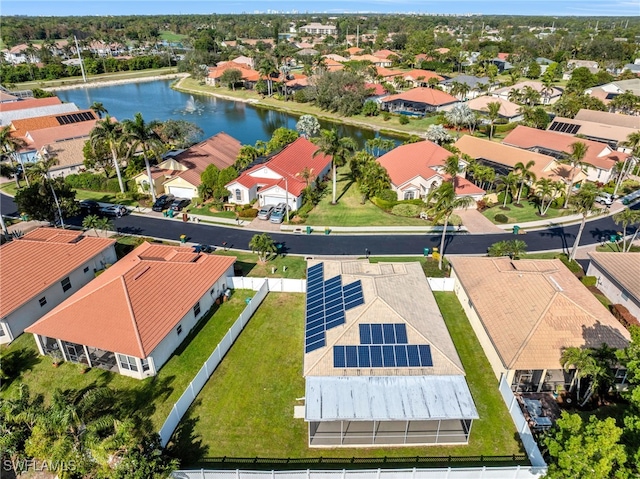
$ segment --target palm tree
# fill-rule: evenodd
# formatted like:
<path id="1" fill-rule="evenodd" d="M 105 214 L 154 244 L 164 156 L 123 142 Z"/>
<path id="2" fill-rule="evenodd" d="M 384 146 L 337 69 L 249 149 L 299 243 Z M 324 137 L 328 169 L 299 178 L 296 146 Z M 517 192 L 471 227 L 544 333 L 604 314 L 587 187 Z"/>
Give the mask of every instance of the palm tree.
<path id="1" fill-rule="evenodd" d="M 157 156 L 156 149 L 163 145 L 155 130 L 159 124 L 156 122 L 146 123 L 143 118 L 141 113 L 137 112 L 134 117 L 134 120 L 125 120 L 123 123 L 123 128 L 126 140 L 130 145 L 130 152 L 133 153 L 140 147 L 142 149 L 144 161 L 153 202 L 157 199 L 148 156 L 149 150 Z"/>
<path id="2" fill-rule="evenodd" d="M 332 181 L 333 185 L 332 198 L 332 204 L 337 204 L 337 167 L 345 164 L 348 156 L 356 150 L 357 146 L 354 140 L 348 137 L 340 138 L 336 129 L 329 130 L 321 130 L 319 137 L 313 139 L 318 148 L 313 154 L 314 157 L 320 154 L 332 157 Z"/>
<path id="3" fill-rule="evenodd" d="M 526 104 L 530 106 L 534 106 L 536 104 L 540 102 L 540 93 L 532 87 L 527 85 L 522 90 L 522 101 Z"/>
<path id="4" fill-rule="evenodd" d="M 565 372 L 575 369 L 575 373 L 570 384 L 569 391 L 572 391 L 574 387 L 577 387 L 577 400 L 580 401 L 581 380 L 586 377 L 589 371 L 594 369 L 595 365 L 595 359 L 589 349 L 585 349 L 574 347 L 569 347 L 562 350 L 560 361 L 561 365 Z"/>
<path id="5" fill-rule="evenodd" d="M 271 75 L 274 71 L 278 71 L 272 59 L 265 56 L 261 61 L 259 65 L 258 70 L 261 76 L 267 78 L 268 96 L 272 96 L 272 82 Z"/>
<path id="6" fill-rule="evenodd" d="M 96 223 L 96 229 L 100 229 L 101 230 L 105 233 L 105 237 L 108 236 L 108 231 L 112 231 L 114 230 L 114 226 L 112 221 L 107 217 L 100 217 Z"/>
<path id="7" fill-rule="evenodd" d="M 23 174 L 25 169 L 22 157 L 18 152 L 22 148 L 26 147 L 26 143 L 22 138 L 11 136 L 11 124 L 0 128 L 0 148 L 3 154 L 7 156 L 15 162 L 19 163 L 21 166 Z M 25 178 L 28 186 L 29 186 L 29 181 Z"/>
<path id="8" fill-rule="evenodd" d="M 87 215 L 87 216 L 83 218 L 82 225 L 83 228 L 89 229 L 93 229 L 97 237 L 97 235 L 98 223 L 100 219 L 100 217 L 96 215 Z"/>
<path id="9" fill-rule="evenodd" d="M 238 155 L 234 164 L 234 167 L 239 170 L 242 170 L 249 166 L 254 160 L 260 156 L 258 149 L 251 145 L 243 145 L 240 149 Z"/>
<path id="10" fill-rule="evenodd" d="M 501 106 L 500 102 L 491 102 L 486 105 L 487 111 L 487 115 L 490 121 L 490 140 L 492 140 L 494 125 L 495 121 L 499 118 L 500 114 L 499 113 Z"/>
<path id="11" fill-rule="evenodd" d="M 531 160 L 525 164 L 521 162 L 516 163 L 514 169 L 518 174 L 520 181 L 517 197 L 516 204 L 520 205 L 521 194 L 525 183 L 535 182 L 537 178 L 535 173 L 531 169 L 535 164 L 535 160 Z"/>
<path id="12" fill-rule="evenodd" d="M 121 125 L 113 121 L 109 115 L 106 115 L 104 119 L 97 121 L 94 128 L 90 134 L 90 143 L 94 151 L 99 143 L 104 143 L 111 152 L 113 162 L 117 176 L 121 193 L 125 192 L 124 186 L 120 169 L 119 151 L 121 146 L 125 141 L 125 136 Z"/>
<path id="13" fill-rule="evenodd" d="M 581 187 L 579 191 L 571 198 L 572 207 L 573 211 L 582 215 L 581 223 L 569 258 L 572 262 L 575 258 L 580 240 L 586 223 L 587 216 L 594 210 L 595 200 L 598 194 L 597 189 L 593 183 L 587 183 Z"/>
<path id="14" fill-rule="evenodd" d="M 545 216 L 550 206 L 564 188 L 564 184 L 559 181 L 555 182 L 548 178 L 542 178 L 535 183 L 536 190 L 535 193 L 539 200 L 539 212 L 540 216 Z"/>
<path id="15" fill-rule="evenodd" d="M 104 107 L 103 103 L 99 102 L 96 101 L 91 104 L 89 108 L 95 112 L 98 116 L 99 119 L 101 119 L 103 114 L 108 114 L 108 110 Z"/>
<path id="16" fill-rule="evenodd" d="M 59 163 L 58 157 L 53 156 L 49 156 L 45 153 L 46 154 L 42 155 L 40 160 L 28 166 L 25 176 L 35 183 L 40 182 L 44 180 L 50 180 L 50 169 Z"/>
<path id="17" fill-rule="evenodd" d="M 566 158 L 560 161 L 561 163 L 569 165 L 571 169 L 569 181 L 567 182 L 567 186 L 565 202 L 563 208 L 567 208 L 569 202 L 571 190 L 577 173 L 577 169 L 587 170 L 590 166 L 586 163 L 582 161 L 585 157 L 589 147 L 584 143 L 580 141 L 572 142 L 569 147 L 571 151 Z"/>
<path id="18" fill-rule="evenodd" d="M 634 157 L 640 156 L 640 130 L 629 134 L 624 144 L 624 145 L 632 149 L 631 156 L 626 158 L 619 172 L 619 175 L 616 182 L 613 194 L 615 196 L 620 186 L 636 164 Z"/>
<path id="19" fill-rule="evenodd" d="M 249 246 L 255 254 L 256 251 L 260 262 L 265 263 L 270 253 L 276 253 L 277 249 L 274 241 L 271 236 L 266 233 L 258 234 L 253 236 L 249 243 Z"/>
<path id="20" fill-rule="evenodd" d="M 13 162 L 0 162 L 0 176 L 10 179 L 13 178 L 16 184 L 16 188 L 20 188 L 19 177 L 19 170 Z"/>
<path id="21" fill-rule="evenodd" d="M 427 213 L 434 219 L 434 224 L 443 221 L 443 227 L 440 245 L 440 251 L 438 266 L 442 270 L 444 251 L 445 239 L 449 220 L 455 209 L 463 208 L 467 208 L 473 203 L 473 199 L 469 197 L 457 197 L 453 182 L 443 182 L 439 187 L 430 192 L 427 198 L 428 209 Z"/>
<path id="22" fill-rule="evenodd" d="M 471 124 L 475 117 L 473 112 L 468 105 L 464 104 L 456 104 L 452 109 L 445 113 L 445 118 L 448 123 L 454 125 L 456 129 L 457 136 L 459 139 L 460 126 Z"/>
<path id="23" fill-rule="evenodd" d="M 622 233 L 623 244 L 622 251 L 627 252 L 631 247 L 638 234 L 638 230 L 640 229 L 640 211 L 627 208 L 613 215 L 613 219 L 616 225 L 622 224 L 623 228 L 623 235 Z M 636 225 L 636 230 L 628 246 L 626 241 L 627 233 L 627 228 L 632 225 Z"/>
<path id="24" fill-rule="evenodd" d="M 498 185 L 497 191 L 504 191 L 504 199 L 502 208 L 506 210 L 506 203 L 510 194 L 512 199 L 516 190 L 519 180 L 518 176 L 512 172 L 509 172 L 506 176 L 502 176 L 497 179 Z"/>

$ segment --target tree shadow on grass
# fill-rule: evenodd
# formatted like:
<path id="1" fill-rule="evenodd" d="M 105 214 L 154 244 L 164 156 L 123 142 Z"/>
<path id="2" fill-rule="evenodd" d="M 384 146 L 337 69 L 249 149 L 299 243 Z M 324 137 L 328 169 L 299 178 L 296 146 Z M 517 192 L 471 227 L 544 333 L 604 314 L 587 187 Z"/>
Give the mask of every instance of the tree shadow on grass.
<path id="1" fill-rule="evenodd" d="M 208 446 L 203 445 L 201 437 L 195 433 L 195 429 L 198 419 L 187 415 L 178 425 L 167 446 L 167 453 L 172 457 L 179 459 L 182 467 L 192 467 L 200 463 L 206 456 L 208 452 Z M 197 400 L 192 404 L 192 408 L 200 405 L 201 401 Z"/>
<path id="2" fill-rule="evenodd" d="M 35 365 L 39 364 L 42 359 L 34 350 L 28 349 L 20 349 L 18 350 L 14 350 L 5 355 L 3 353 L 1 361 L 3 374 L 6 375 L 6 379 L 2 380 L 0 384 L 0 390 L 4 390 L 14 381 L 20 377 L 26 372 L 32 370 Z"/>

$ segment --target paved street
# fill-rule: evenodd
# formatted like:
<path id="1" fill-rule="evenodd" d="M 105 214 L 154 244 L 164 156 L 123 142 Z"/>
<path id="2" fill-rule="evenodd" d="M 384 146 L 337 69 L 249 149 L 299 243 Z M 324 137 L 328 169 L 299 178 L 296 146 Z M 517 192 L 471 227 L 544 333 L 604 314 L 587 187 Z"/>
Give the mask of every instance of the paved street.
<path id="1" fill-rule="evenodd" d="M 432 248 L 439 245 L 440 234 L 359 234 L 355 235 L 339 234 L 295 234 L 272 232 L 272 238 L 283 245 L 283 251 L 287 253 L 307 255 L 329 255 L 333 256 L 354 255 L 364 256 L 366 248 L 372 255 L 422 255 L 425 247 Z M 119 232 L 178 241 L 181 234 L 186 234 L 189 242 L 226 246 L 230 248 L 246 250 L 255 231 L 241 228 L 209 225 L 190 222 L 185 223 L 162 218 L 139 215 L 130 215 L 114 219 L 114 223 Z M 567 250 L 572 247 L 579 225 L 570 225 L 532 231 L 516 237 L 527 242 L 528 251 Z M 447 254 L 485 254 L 490 245 L 500 240 L 516 238 L 512 233 L 487 234 L 453 233 L 447 235 L 445 250 Z M 587 222 L 580 245 L 600 243 L 602 238 L 606 238 L 620 230 L 609 216 Z M 11 198 L 0 194 L 0 210 L 3 215 L 17 215 L 16 206 Z M 64 222 L 78 226 L 81 226 L 81 218 L 72 218 Z M 640 204 L 635 204 L 634 209 L 640 208 Z"/>

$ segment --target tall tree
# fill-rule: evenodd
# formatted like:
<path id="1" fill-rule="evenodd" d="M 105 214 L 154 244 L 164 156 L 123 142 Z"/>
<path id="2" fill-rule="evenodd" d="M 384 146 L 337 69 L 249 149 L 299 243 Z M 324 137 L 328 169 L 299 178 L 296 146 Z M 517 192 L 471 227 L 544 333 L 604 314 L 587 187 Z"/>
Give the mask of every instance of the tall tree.
<path id="1" fill-rule="evenodd" d="M 108 110 L 104 107 L 103 103 L 99 102 L 96 101 L 91 104 L 89 108 L 95 112 L 97 114 L 99 119 L 102 119 L 103 114 L 108 114 Z"/>
<path id="2" fill-rule="evenodd" d="M 515 164 L 514 170 L 517 174 L 520 182 L 517 195 L 516 204 L 520 205 L 521 195 L 522 191 L 525 183 L 531 183 L 535 182 L 537 178 L 535 174 L 532 169 L 535 164 L 535 160 L 531 160 L 525 164 L 523 162 L 519 162 Z"/>
<path id="3" fill-rule="evenodd" d="M 143 158 L 145 163 L 146 171 L 153 202 L 157 199 L 149 159 L 149 153 L 153 154 L 157 157 L 157 150 L 162 148 L 163 144 L 155 129 L 159 126 L 157 122 L 146 123 L 143 117 L 139 112 L 134 115 L 134 120 L 125 120 L 122 125 L 124 134 L 124 140 L 130 145 L 130 155 L 136 152 L 138 148 L 142 149 Z"/>
<path id="4" fill-rule="evenodd" d="M 622 224 L 623 228 L 622 237 L 623 244 L 622 251 L 625 252 L 630 251 L 632 245 L 640 229 L 640 211 L 627 208 L 613 215 L 613 219 L 616 225 Z M 635 225 L 636 229 L 633 236 L 627 245 L 627 227 Z"/>
<path id="5" fill-rule="evenodd" d="M 582 186 L 576 194 L 572 196 L 571 200 L 572 210 L 581 215 L 581 223 L 573 246 L 569 258 L 571 261 L 575 260 L 579 244 L 586 222 L 587 216 L 594 210 L 595 200 L 598 194 L 597 188 L 591 183 L 587 183 Z"/>
<path id="6" fill-rule="evenodd" d="M 21 156 L 18 151 L 26 146 L 26 142 L 22 138 L 16 137 L 11 135 L 11 125 L 8 125 L 0 128 L 0 148 L 4 156 L 8 156 L 13 161 L 20 164 L 23 174 L 25 173 L 25 167 Z M 26 180 L 29 187 L 29 182 L 27 178 Z"/>
<path id="7" fill-rule="evenodd" d="M 122 144 L 127 142 L 124 134 L 122 125 L 112 120 L 113 119 L 107 114 L 104 119 L 97 121 L 94 128 L 90 134 L 90 144 L 95 151 L 102 142 L 111 152 L 113 164 L 117 175 L 121 194 L 125 192 L 124 185 L 120 168 L 120 163 L 119 152 Z"/>
<path id="8" fill-rule="evenodd" d="M 500 114 L 499 113 L 501 106 L 500 102 L 494 101 L 496 102 L 489 102 L 486 107 L 487 111 L 487 115 L 490 121 L 490 140 L 492 140 L 495 121 L 499 118 Z"/>
<path id="9" fill-rule="evenodd" d="M 342 166 L 346 163 L 351 154 L 356 150 L 357 146 L 354 140 L 348 137 L 340 138 L 336 129 L 329 130 L 321 130 L 319 137 L 312 139 L 318 148 L 313 155 L 314 157 L 321 154 L 331 157 L 332 165 L 332 184 L 333 188 L 332 195 L 332 204 L 337 204 L 337 167 Z"/>
<path id="10" fill-rule="evenodd" d="M 445 241 L 449 220 L 455 209 L 466 208 L 473 204 L 473 199 L 469 197 L 457 197 L 453 182 L 443 182 L 439 187 L 430 192 L 427 198 L 428 210 L 428 215 L 434 219 L 434 223 L 443 222 L 443 227 L 440 245 L 438 267 L 442 269 Z"/>
<path id="11" fill-rule="evenodd" d="M 258 254 L 259 261 L 263 263 L 267 261 L 269 255 L 278 252 L 274 241 L 272 237 L 266 233 L 258 234 L 253 236 L 249 243 L 249 246 L 253 252 Z"/>
<path id="12" fill-rule="evenodd" d="M 624 144 L 631 149 L 631 156 L 626 158 L 621 168 L 614 188 L 613 195 L 615 196 L 622 183 L 632 170 L 636 164 L 638 156 L 640 158 L 640 130 L 629 134 Z"/>
<path id="13" fill-rule="evenodd" d="M 361 194 L 361 203 L 364 204 L 368 198 L 378 195 L 382 191 L 390 187 L 390 180 L 386 169 L 376 160 L 374 156 L 365 151 L 360 151 L 353 156 L 350 165 L 351 172 L 357 184 Z"/>
<path id="14" fill-rule="evenodd" d="M 507 201 L 510 195 L 512 200 L 518 184 L 519 180 L 517 175 L 513 172 L 509 172 L 506 176 L 502 176 L 497 179 L 497 191 L 504 191 L 503 208 L 506 208 Z"/>
<path id="15" fill-rule="evenodd" d="M 583 160 L 589 148 L 583 141 L 576 141 L 569 145 L 570 151 L 560 163 L 567 164 L 571 170 L 569 174 L 569 178 L 567 182 L 567 187 L 564 208 L 568 208 L 569 201 L 571 196 L 571 192 L 578 170 L 586 170 L 589 168 L 589 164 L 585 163 Z"/>
<path id="16" fill-rule="evenodd" d="M 296 130 L 304 137 L 308 139 L 315 136 L 320 130 L 320 125 L 316 117 L 312 115 L 306 115 L 301 116 L 296 124 Z"/>
<path id="17" fill-rule="evenodd" d="M 545 216 L 552 203 L 564 189 L 564 184 L 559 181 L 555 182 L 548 178 L 540 178 L 535 185 L 536 186 L 535 193 L 538 198 L 539 216 Z"/>

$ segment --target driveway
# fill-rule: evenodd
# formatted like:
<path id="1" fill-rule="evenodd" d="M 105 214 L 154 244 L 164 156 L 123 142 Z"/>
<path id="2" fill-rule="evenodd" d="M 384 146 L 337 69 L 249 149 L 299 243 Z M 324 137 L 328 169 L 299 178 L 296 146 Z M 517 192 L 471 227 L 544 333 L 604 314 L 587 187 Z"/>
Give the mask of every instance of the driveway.
<path id="1" fill-rule="evenodd" d="M 456 210 L 454 213 L 460 217 L 464 226 L 465 226 L 469 233 L 476 234 L 503 234 L 506 232 L 494 224 L 477 210 L 473 209 L 465 209 L 463 210 Z"/>

